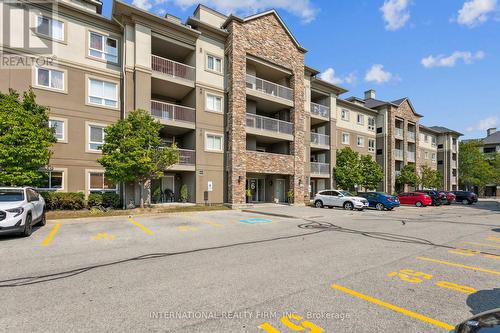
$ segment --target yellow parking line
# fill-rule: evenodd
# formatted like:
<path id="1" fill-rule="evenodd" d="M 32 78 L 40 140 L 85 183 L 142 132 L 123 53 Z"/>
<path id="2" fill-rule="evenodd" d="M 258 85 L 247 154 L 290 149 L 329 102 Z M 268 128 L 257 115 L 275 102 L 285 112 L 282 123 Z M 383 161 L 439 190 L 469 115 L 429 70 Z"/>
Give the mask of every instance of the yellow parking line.
<path id="1" fill-rule="evenodd" d="M 50 242 L 57 232 L 60 226 L 59 222 L 58 224 L 56 224 L 48 236 L 43 240 L 42 245 L 43 246 L 48 246 Z"/>
<path id="2" fill-rule="evenodd" d="M 153 231 L 152 231 L 146 227 L 139 223 L 133 219 L 129 217 L 128 220 L 133 224 L 142 230 L 146 233 L 152 235 L 153 233 Z"/>
<path id="3" fill-rule="evenodd" d="M 430 258 L 422 257 L 417 257 L 418 260 L 421 260 L 433 262 L 445 265 L 467 269 L 477 271 L 491 274 L 500 275 L 500 271 L 498 271 L 487 269 L 464 265 L 462 264 L 449 262 Z"/>
<path id="4" fill-rule="evenodd" d="M 336 284 L 331 285 L 332 288 L 364 300 L 386 308 L 391 310 L 405 315 L 428 323 L 439 327 L 448 330 L 454 329 L 454 326 L 448 324 L 425 316 L 420 314 L 397 306 L 355 291 Z"/>
<path id="5" fill-rule="evenodd" d="M 500 248 L 500 246 L 495 244 L 478 243 L 476 242 L 463 242 L 464 244 L 468 244 L 482 246 L 496 248 Z"/>

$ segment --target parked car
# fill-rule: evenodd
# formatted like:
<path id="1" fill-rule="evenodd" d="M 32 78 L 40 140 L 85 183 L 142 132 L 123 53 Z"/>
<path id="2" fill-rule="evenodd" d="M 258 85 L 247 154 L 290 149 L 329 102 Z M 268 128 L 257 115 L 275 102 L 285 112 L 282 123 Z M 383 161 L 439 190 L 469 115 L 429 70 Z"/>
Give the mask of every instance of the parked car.
<path id="1" fill-rule="evenodd" d="M 445 204 L 448 205 L 449 205 L 454 202 L 455 202 L 456 198 L 456 197 L 452 192 L 446 191 L 440 191 L 439 194 L 445 196 L 446 200 Z"/>
<path id="2" fill-rule="evenodd" d="M 400 206 L 400 203 L 397 197 L 385 193 L 377 192 L 358 192 L 358 196 L 367 199 L 369 203 L 369 207 L 373 207 L 380 211 L 385 210 L 383 209 L 391 210 L 395 208 Z"/>
<path id="3" fill-rule="evenodd" d="M 464 204 L 472 204 L 476 202 L 478 202 L 478 198 L 476 194 L 474 192 L 466 191 L 452 191 L 454 195 L 455 193 L 456 199 L 456 203 L 460 202 Z"/>
<path id="4" fill-rule="evenodd" d="M 0 188 L 0 234 L 11 233 L 20 233 L 26 237 L 31 235 L 33 226 L 38 223 L 42 226 L 46 224 L 45 209 L 45 202 L 42 196 L 33 189 L 25 187 L 21 188 L 8 187 Z"/>
<path id="5" fill-rule="evenodd" d="M 349 191 L 329 190 L 324 190 L 317 193 L 314 198 L 314 203 L 315 207 L 320 208 L 326 206 L 330 208 L 337 207 L 342 207 L 347 210 L 351 210 L 356 209 L 361 211 L 369 206 L 368 200 L 364 198 L 352 195 Z"/>
<path id="6" fill-rule="evenodd" d="M 410 205 L 414 205 L 418 207 L 423 207 L 428 206 L 432 204 L 432 200 L 430 196 L 424 193 L 420 192 L 405 192 L 400 194 L 399 193 L 398 198 L 401 204 Z"/>
<path id="7" fill-rule="evenodd" d="M 475 315 L 456 326 L 453 332 L 456 333 L 500 333 L 500 308 L 496 309 L 490 310 Z"/>
<path id="8" fill-rule="evenodd" d="M 431 197 L 433 206 L 439 206 L 446 202 L 447 201 L 445 197 L 441 196 L 440 196 L 439 192 L 432 190 L 418 190 L 414 192 L 418 192 L 426 194 Z"/>

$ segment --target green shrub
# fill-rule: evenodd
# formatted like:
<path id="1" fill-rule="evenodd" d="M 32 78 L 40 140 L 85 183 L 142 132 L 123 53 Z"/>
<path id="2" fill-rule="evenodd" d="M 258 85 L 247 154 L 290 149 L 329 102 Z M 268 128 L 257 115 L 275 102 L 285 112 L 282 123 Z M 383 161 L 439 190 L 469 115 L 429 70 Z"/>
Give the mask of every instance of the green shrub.
<path id="1" fill-rule="evenodd" d="M 42 197 L 45 199 L 46 205 L 47 210 L 76 210 L 83 209 L 85 206 L 84 193 L 68 192 L 41 192 Z"/>
<path id="2" fill-rule="evenodd" d="M 120 197 L 117 193 L 113 192 L 106 192 L 102 194 L 102 205 L 107 208 L 114 208 L 116 209 L 121 207 L 121 202 Z"/>
<path id="3" fill-rule="evenodd" d="M 88 197 L 87 204 L 88 208 L 99 206 L 103 205 L 103 194 L 99 193 L 90 193 Z"/>
<path id="4" fill-rule="evenodd" d="M 187 185 L 183 184 L 180 189 L 180 197 L 181 201 L 186 202 L 188 200 L 189 196 Z"/>

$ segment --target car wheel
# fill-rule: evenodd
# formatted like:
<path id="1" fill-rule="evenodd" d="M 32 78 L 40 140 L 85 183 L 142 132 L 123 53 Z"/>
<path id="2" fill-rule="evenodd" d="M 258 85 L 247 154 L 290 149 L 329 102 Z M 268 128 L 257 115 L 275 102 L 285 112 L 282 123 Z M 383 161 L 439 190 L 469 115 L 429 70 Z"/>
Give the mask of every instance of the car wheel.
<path id="1" fill-rule="evenodd" d="M 343 204 L 343 208 L 346 210 L 353 210 L 354 207 L 352 203 L 348 201 Z"/>
<path id="2" fill-rule="evenodd" d="M 331 206 L 328 206 L 329 209 L 333 209 L 335 207 Z"/>
<path id="3" fill-rule="evenodd" d="M 315 207 L 318 208 L 323 208 L 323 204 L 321 200 L 317 200 L 315 203 Z"/>
<path id="4" fill-rule="evenodd" d="M 462 204 L 466 205 L 464 204 L 470 204 L 469 200 L 465 199 L 462 200 Z"/>
<path id="5" fill-rule="evenodd" d="M 381 203 L 377 203 L 375 207 L 378 211 L 383 211 L 384 209 L 384 205 Z"/>
<path id="6" fill-rule="evenodd" d="M 415 203 L 415 206 L 420 207 L 424 206 L 423 205 L 422 202 L 419 201 Z"/>
<path id="7" fill-rule="evenodd" d="M 42 214 L 42 216 L 40 222 L 39 221 L 40 226 L 45 226 L 47 222 L 46 220 L 46 216 L 45 209 Z"/>
<path id="8" fill-rule="evenodd" d="M 32 233 L 32 219 L 31 214 L 27 214 L 25 224 L 24 231 L 23 229 L 22 236 L 25 237 L 29 237 Z"/>

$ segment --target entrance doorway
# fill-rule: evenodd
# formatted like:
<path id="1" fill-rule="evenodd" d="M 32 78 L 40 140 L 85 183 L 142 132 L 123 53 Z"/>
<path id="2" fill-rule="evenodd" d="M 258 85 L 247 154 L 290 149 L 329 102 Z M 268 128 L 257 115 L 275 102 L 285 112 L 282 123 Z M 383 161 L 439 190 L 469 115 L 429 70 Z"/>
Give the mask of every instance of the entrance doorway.
<path id="1" fill-rule="evenodd" d="M 249 178 L 246 182 L 246 189 L 251 191 L 249 192 L 251 192 L 250 202 L 264 202 L 265 200 L 265 180 L 263 179 L 253 178 Z"/>
<path id="2" fill-rule="evenodd" d="M 277 198 L 279 202 L 284 202 L 286 201 L 285 196 L 285 180 L 283 179 L 276 179 L 275 184 L 274 193 L 274 197 Z"/>

